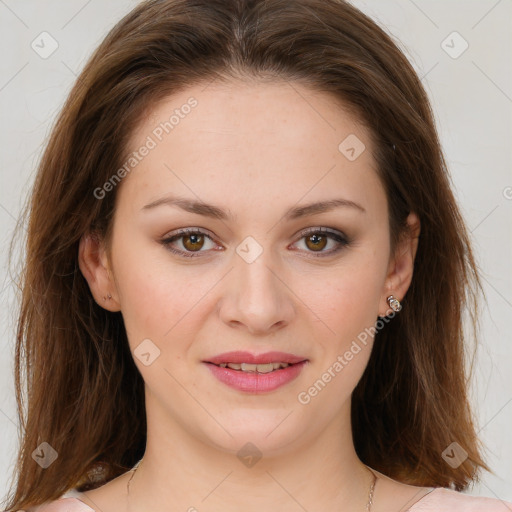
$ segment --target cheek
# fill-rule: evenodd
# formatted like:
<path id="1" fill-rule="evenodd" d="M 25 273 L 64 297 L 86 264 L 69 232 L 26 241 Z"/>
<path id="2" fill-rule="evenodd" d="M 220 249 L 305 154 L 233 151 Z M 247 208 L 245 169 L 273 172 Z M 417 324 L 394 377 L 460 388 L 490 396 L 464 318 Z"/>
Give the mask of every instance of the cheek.
<path id="1" fill-rule="evenodd" d="M 350 272 L 341 273 L 334 277 L 318 296 L 314 311 L 328 329 L 321 329 L 326 334 L 315 337 L 317 363 L 312 369 L 313 374 L 310 380 L 312 387 L 305 390 L 306 398 L 321 395 L 321 399 L 316 402 L 318 406 L 325 403 L 336 404 L 328 414 L 335 414 L 340 404 L 348 400 L 364 372 L 369 360 L 373 343 L 374 327 L 377 319 L 382 276 L 377 267 L 372 267 L 367 264 L 351 268 Z M 318 385 L 318 389 L 322 389 L 321 393 L 317 392 L 317 382 L 326 383 Z"/>
<path id="2" fill-rule="evenodd" d="M 119 236 L 118 243 L 112 253 L 118 257 L 113 263 L 116 276 L 116 284 L 119 294 L 123 317 L 132 350 L 145 338 L 154 339 L 156 344 L 161 347 L 167 338 L 165 336 L 186 314 L 194 300 L 196 288 L 189 282 L 187 282 L 183 272 L 176 272 L 166 259 L 165 249 L 150 247 L 146 241 L 128 246 L 123 243 L 123 237 Z"/>
<path id="3" fill-rule="evenodd" d="M 165 248 L 143 241 L 130 247 L 124 245 L 120 236 L 119 243 L 113 254 L 121 255 L 114 263 L 117 285 L 120 293 L 122 313 L 130 347 L 133 352 L 146 339 L 151 340 L 160 351 L 159 358 L 155 360 L 156 366 L 170 367 L 170 362 L 185 358 L 199 328 L 206 317 L 210 314 L 212 291 L 220 277 L 207 266 L 195 265 L 177 265 Z M 135 361 L 146 381 L 147 370 L 135 357 Z"/>
<path id="4" fill-rule="evenodd" d="M 369 252 L 367 257 L 363 256 L 356 258 L 358 264 L 348 265 L 331 274 L 329 280 L 322 288 L 317 290 L 315 302 L 311 305 L 311 309 L 316 312 L 329 329 L 328 344 L 327 348 L 331 351 L 335 347 L 337 351 L 342 351 L 362 333 L 374 325 L 377 319 L 379 306 L 384 279 L 385 267 L 383 261 L 375 256 L 376 253 Z"/>

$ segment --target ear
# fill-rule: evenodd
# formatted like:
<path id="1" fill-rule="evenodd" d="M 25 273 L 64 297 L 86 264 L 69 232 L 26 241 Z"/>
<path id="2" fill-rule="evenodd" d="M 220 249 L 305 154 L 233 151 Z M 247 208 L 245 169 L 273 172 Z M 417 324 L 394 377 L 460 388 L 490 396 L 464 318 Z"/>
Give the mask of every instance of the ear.
<path id="1" fill-rule="evenodd" d="M 410 213 L 407 219 L 408 230 L 403 235 L 397 245 L 396 249 L 390 259 L 386 278 L 379 308 L 379 316 L 384 317 L 390 314 L 390 307 L 387 301 L 387 297 L 391 295 L 402 301 L 412 281 L 414 266 L 414 262 L 417 250 L 421 228 L 418 216 L 414 213 Z"/>
<path id="2" fill-rule="evenodd" d="M 113 312 L 120 311 L 120 307 L 117 290 L 114 282 L 111 278 L 111 271 L 106 250 L 103 242 L 96 233 L 87 233 L 81 237 L 79 244 L 79 252 L 78 257 L 79 267 L 83 275 L 87 281 L 92 294 L 97 304 L 106 309 Z"/>

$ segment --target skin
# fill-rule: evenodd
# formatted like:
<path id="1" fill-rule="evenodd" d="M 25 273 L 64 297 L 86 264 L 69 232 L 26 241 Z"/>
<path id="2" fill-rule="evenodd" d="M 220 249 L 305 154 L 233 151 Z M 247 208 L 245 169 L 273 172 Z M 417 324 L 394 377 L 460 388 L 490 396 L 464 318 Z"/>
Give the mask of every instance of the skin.
<path id="1" fill-rule="evenodd" d="M 298 394 L 310 388 L 364 330 L 391 311 L 385 299 L 391 294 L 402 301 L 411 282 L 420 226 L 416 214 L 409 214 L 410 233 L 391 255 L 389 240 L 388 207 L 384 189 L 376 173 L 369 132 L 328 95 L 291 83 L 228 82 L 194 86 L 159 103 L 133 132 L 130 147 L 134 152 L 169 114 L 193 96 L 199 103 L 118 185 L 117 198 L 111 253 L 102 242 L 85 235 L 80 242 L 79 263 L 96 301 L 108 311 L 122 311 L 132 352 L 147 338 L 161 353 L 148 367 L 133 357 L 146 384 L 147 451 L 130 485 L 129 510 L 196 510 L 211 512 L 278 510 L 365 510 L 372 475 L 355 454 L 350 421 L 351 394 L 365 370 L 373 343 L 372 336 L 350 362 L 306 406 L 298 401 Z M 238 349 L 261 353 L 275 349 L 303 356 L 310 361 L 295 380 L 274 391 L 261 395 L 237 391 L 216 380 L 202 361 L 217 354 Z M 406 510 L 428 490 L 402 484 L 379 474 L 371 512 Z M 126 510 L 126 484 L 132 473 L 125 473 L 102 487 L 86 493 L 83 501 L 97 511 Z M 234 215 L 233 220 L 214 219 L 167 205 L 141 211 L 146 204 L 171 194 L 216 205 Z M 341 197 L 360 204 L 366 212 L 347 206 L 289 221 L 283 216 L 290 207 Z M 200 228 L 209 234 L 199 244 L 187 237 L 173 241 L 173 248 L 200 256 L 191 258 L 174 254 L 160 242 L 182 228 Z M 346 235 L 350 241 L 346 247 L 331 239 L 317 249 L 300 230 L 307 228 L 328 228 Z M 352 162 L 337 147 L 349 134 L 355 134 L 367 148 Z M 263 251 L 253 263 L 247 263 L 235 250 L 248 235 L 255 239 Z M 250 468 L 242 464 L 236 454 L 248 441 L 257 447 L 263 458 Z M 340 252 L 322 257 L 314 255 L 339 248 Z"/>

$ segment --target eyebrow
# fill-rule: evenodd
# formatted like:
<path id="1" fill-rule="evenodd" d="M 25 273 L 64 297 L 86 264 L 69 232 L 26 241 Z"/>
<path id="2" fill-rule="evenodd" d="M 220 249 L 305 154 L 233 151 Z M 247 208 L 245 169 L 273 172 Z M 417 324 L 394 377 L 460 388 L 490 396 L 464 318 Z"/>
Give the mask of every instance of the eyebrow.
<path id="1" fill-rule="evenodd" d="M 156 200 L 144 206 L 141 210 L 146 211 L 150 210 L 162 205 L 172 206 L 176 206 L 188 212 L 222 220 L 234 219 L 236 217 L 228 210 L 226 211 L 217 206 L 200 201 L 192 200 L 187 198 L 172 196 L 168 196 Z M 356 202 L 347 199 L 339 198 L 312 203 L 301 206 L 291 207 L 284 215 L 284 220 L 294 220 L 298 218 L 327 212 L 340 207 L 350 207 L 366 214 L 365 208 Z"/>

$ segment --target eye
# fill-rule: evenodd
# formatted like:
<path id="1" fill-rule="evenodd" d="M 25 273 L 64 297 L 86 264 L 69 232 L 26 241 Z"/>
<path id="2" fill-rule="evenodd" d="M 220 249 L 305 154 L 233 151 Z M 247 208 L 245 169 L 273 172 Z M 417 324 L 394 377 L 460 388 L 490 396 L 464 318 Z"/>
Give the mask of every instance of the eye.
<path id="1" fill-rule="evenodd" d="M 333 255 L 349 245 L 349 241 L 342 233 L 324 228 L 309 228 L 300 233 L 301 237 L 299 241 L 305 240 L 306 252 L 315 253 L 313 257 L 321 257 Z M 180 230 L 175 234 L 162 240 L 161 243 L 170 251 L 175 254 L 186 257 L 195 257 L 199 256 L 201 252 L 209 252 L 203 249 L 205 245 L 205 239 L 213 243 L 211 236 L 204 231 L 198 228 L 187 228 Z M 334 249 L 326 251 L 322 250 L 328 245 L 329 241 L 334 242 Z M 172 245 L 181 240 L 180 244 L 182 248 L 177 249 Z"/>
<path id="2" fill-rule="evenodd" d="M 349 245 L 349 240 L 340 232 L 331 230 L 324 228 L 309 228 L 300 233 L 301 237 L 299 241 L 305 240 L 305 245 L 307 252 L 312 252 L 314 257 L 319 257 L 330 256 L 342 250 L 345 246 Z M 329 241 L 333 242 L 334 249 L 326 251 L 322 250 L 328 245 Z"/>
<path id="3" fill-rule="evenodd" d="M 211 237 L 205 232 L 196 228 L 190 229 L 189 228 L 180 230 L 175 234 L 161 241 L 161 242 L 167 249 L 176 254 L 187 257 L 198 257 L 200 252 L 206 252 L 201 250 L 204 246 L 206 239 L 212 241 Z M 177 249 L 172 246 L 174 242 L 181 239 L 181 245 L 184 249 Z"/>

